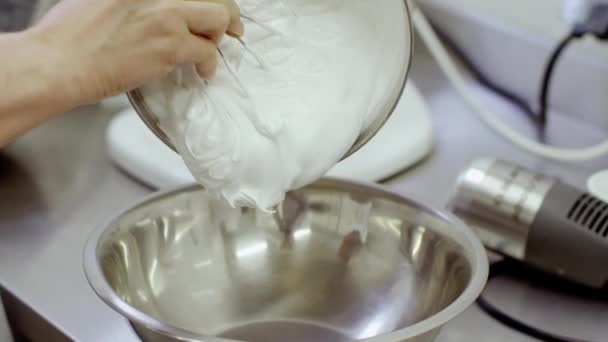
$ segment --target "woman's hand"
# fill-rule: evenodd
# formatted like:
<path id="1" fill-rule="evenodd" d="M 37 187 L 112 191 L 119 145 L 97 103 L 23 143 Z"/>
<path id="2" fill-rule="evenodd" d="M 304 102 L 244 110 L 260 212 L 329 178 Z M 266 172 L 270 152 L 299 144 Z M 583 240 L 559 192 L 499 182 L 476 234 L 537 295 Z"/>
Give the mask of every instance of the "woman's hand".
<path id="1" fill-rule="evenodd" d="M 150 80 L 159 78 L 169 73 L 177 63 L 195 63 L 202 78 L 212 78 L 217 64 L 217 45 L 225 33 L 235 36 L 240 36 L 243 32 L 238 5 L 232 0 L 63 0 L 44 17 L 41 22 L 25 33 L 45 55 L 41 59 L 51 70 L 47 76 L 60 81 L 55 91 L 59 97 L 65 92 L 68 107 L 96 102 L 102 98 L 135 88 Z"/>

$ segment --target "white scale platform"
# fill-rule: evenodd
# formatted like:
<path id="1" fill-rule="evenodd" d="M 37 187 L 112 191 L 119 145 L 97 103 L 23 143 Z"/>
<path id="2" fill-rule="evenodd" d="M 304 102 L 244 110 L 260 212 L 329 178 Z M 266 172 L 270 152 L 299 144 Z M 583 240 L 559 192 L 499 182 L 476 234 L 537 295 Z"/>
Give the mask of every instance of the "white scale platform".
<path id="1" fill-rule="evenodd" d="M 371 182 L 382 180 L 398 173 L 419 161 L 431 152 L 434 143 L 431 116 L 423 97 L 412 82 L 408 82 L 403 95 L 392 116 L 372 140 L 357 152 L 331 169 L 328 176 Z M 156 189 L 161 189 L 195 182 L 193 178 L 179 156 L 165 145 L 149 131 L 133 110 L 129 109 L 118 114 L 111 122 L 107 131 L 107 141 L 110 157 L 122 169 L 137 179 Z"/>

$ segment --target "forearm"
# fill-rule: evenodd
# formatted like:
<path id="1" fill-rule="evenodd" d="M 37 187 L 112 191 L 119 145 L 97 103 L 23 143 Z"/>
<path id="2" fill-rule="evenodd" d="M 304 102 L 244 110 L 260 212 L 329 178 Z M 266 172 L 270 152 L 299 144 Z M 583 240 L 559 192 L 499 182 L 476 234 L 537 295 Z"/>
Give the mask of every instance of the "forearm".
<path id="1" fill-rule="evenodd" d="M 0 35 L 0 147 L 5 145 L 18 136 L 33 128 L 51 117 L 69 109 L 70 105 L 67 100 L 62 94 L 65 89 L 61 89 L 60 74 L 58 70 L 54 70 L 53 59 L 48 57 L 50 52 L 44 45 L 39 43 L 27 32 Z"/>
<path id="2" fill-rule="evenodd" d="M 233 0 L 191 1 L 159 0 L 152 1 L 80 0 L 62 0 L 39 22 L 27 32 L 0 35 L 0 147 L 37 125 L 54 116 L 80 105 L 94 103 L 106 97 L 139 87 L 147 82 L 163 77 L 178 64 L 193 63 L 202 78 L 211 77 L 217 63 L 217 43 L 226 32 L 236 35 L 242 34 L 243 26 L 241 22 L 237 2 Z"/>

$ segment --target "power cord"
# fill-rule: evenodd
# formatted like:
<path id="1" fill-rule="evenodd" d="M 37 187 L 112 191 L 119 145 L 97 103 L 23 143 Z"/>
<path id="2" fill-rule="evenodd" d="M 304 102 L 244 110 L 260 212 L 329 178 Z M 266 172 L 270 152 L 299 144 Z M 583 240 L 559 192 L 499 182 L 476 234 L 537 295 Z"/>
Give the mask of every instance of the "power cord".
<path id="1" fill-rule="evenodd" d="M 412 11 L 412 18 L 414 26 L 436 61 L 456 90 L 464 100 L 487 126 L 516 146 L 528 152 L 544 158 L 567 162 L 578 162 L 602 157 L 608 154 L 608 140 L 586 148 L 559 148 L 540 143 L 530 139 L 499 120 L 495 114 L 486 108 L 486 106 L 473 95 L 468 88 L 467 82 L 461 72 L 452 59 L 425 16 L 413 0 L 409 0 Z M 600 19 L 595 22 L 604 22 Z M 605 18 L 608 20 L 608 13 Z"/>
<path id="2" fill-rule="evenodd" d="M 543 75 L 539 103 L 539 111 L 538 118 L 541 125 L 545 125 L 547 121 L 550 86 L 554 73 L 555 68 L 559 59 L 569 44 L 576 39 L 581 38 L 586 34 L 583 28 L 577 28 L 572 31 L 561 41 L 559 43 L 552 53 L 546 66 Z"/>
<path id="3" fill-rule="evenodd" d="M 439 37 L 444 43 L 456 56 L 472 74 L 475 79 L 482 85 L 510 102 L 521 110 L 524 114 L 541 127 L 545 127 L 547 122 L 549 93 L 551 83 L 557 63 L 567 46 L 574 40 L 583 37 L 586 32 L 579 28 L 571 32 L 557 46 L 551 54 L 546 65 L 543 73 L 539 98 L 539 108 L 537 112 L 529 105 L 527 101 L 515 94 L 501 87 L 495 83 L 480 70 L 475 64 L 458 46 L 452 39 L 431 22 Z"/>
<path id="4" fill-rule="evenodd" d="M 571 6 L 581 5 L 588 7 L 581 11 L 583 16 L 571 24 L 575 28 L 563 39 L 559 43 L 552 53 L 546 66 L 543 74 L 539 102 L 539 121 L 544 126 L 547 121 L 550 86 L 553 76 L 555 68 L 559 59 L 569 44 L 576 39 L 582 38 L 586 35 L 592 35 L 601 40 L 608 40 L 608 4 L 601 3 L 591 4 L 584 4 L 579 1 L 576 4 L 572 3 Z M 574 15 L 577 17 L 582 14 Z"/>
<path id="5" fill-rule="evenodd" d="M 443 32 L 435 25 L 431 22 L 439 37 L 451 51 L 461 62 L 465 67 L 480 84 L 513 104 L 514 105 L 533 122 L 538 124 L 540 120 L 538 118 L 537 114 L 526 100 L 500 86 L 497 84 L 481 70 L 465 52 L 448 35 Z"/>
<path id="6" fill-rule="evenodd" d="M 548 107 L 550 87 L 553 77 L 555 69 L 559 59 L 569 44 L 574 40 L 583 37 L 587 31 L 582 27 L 578 27 L 567 35 L 556 47 L 552 52 L 543 72 L 539 97 L 538 113 L 530 106 L 526 100 L 494 83 L 489 77 L 484 74 L 481 70 L 458 46 L 452 39 L 431 22 L 439 37 L 444 43 L 456 56 L 472 74 L 475 79 L 483 86 L 507 100 L 520 109 L 524 114 L 541 127 L 545 127 L 547 122 L 549 105 Z"/>
<path id="7" fill-rule="evenodd" d="M 607 300 L 605 292 L 591 289 L 562 280 L 551 275 L 541 273 L 517 261 L 509 259 L 505 259 L 491 265 L 488 280 L 488 284 L 493 279 L 500 276 L 509 276 L 526 281 L 531 284 L 544 284 L 547 289 L 561 294 L 572 295 L 582 298 L 594 300 Z M 548 332 L 533 326 L 507 314 L 489 302 L 482 294 L 477 300 L 477 304 L 481 310 L 488 314 L 492 318 L 508 327 L 528 336 L 542 341 L 551 342 L 592 342 L 584 340 L 561 336 Z"/>

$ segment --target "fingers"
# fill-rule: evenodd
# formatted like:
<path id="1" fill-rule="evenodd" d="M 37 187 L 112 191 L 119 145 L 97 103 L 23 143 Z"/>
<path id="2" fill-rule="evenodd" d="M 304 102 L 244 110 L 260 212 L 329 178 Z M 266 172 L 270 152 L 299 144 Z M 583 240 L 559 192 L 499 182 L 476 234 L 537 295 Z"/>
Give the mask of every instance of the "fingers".
<path id="1" fill-rule="evenodd" d="M 230 15 L 226 6 L 219 4 L 194 1 L 183 1 L 179 7 L 180 15 L 185 19 L 188 27 L 191 32 L 197 35 L 206 37 L 218 43 L 225 32 L 228 30 L 230 22 Z"/>
<path id="2" fill-rule="evenodd" d="M 242 36 L 244 32 L 244 27 L 240 15 L 240 9 L 238 5 L 235 0 L 189 0 L 192 2 L 202 2 L 213 3 L 225 6 L 229 13 L 230 19 L 227 31 L 227 34 L 234 36 Z"/>
<path id="3" fill-rule="evenodd" d="M 216 43 L 208 39 L 192 35 L 180 48 L 178 56 L 178 63 L 195 63 L 197 72 L 201 78 L 209 80 L 214 77 L 218 60 Z"/>
<path id="4" fill-rule="evenodd" d="M 243 34 L 243 27 L 240 17 L 240 11 L 238 6 L 234 0 L 187 0 L 177 1 L 173 0 L 173 4 L 185 22 L 189 30 L 192 34 L 180 41 L 177 54 L 177 63 L 194 63 L 198 74 L 204 79 L 210 79 L 214 77 L 218 61 L 217 45 L 225 33 L 234 36 L 239 36 Z"/>
<path id="5" fill-rule="evenodd" d="M 216 74 L 218 60 L 217 55 L 214 59 L 213 57 L 213 62 L 209 61 L 207 63 L 203 63 L 195 64 L 197 73 L 202 79 L 206 80 L 210 80 L 215 77 L 215 72 Z"/>

